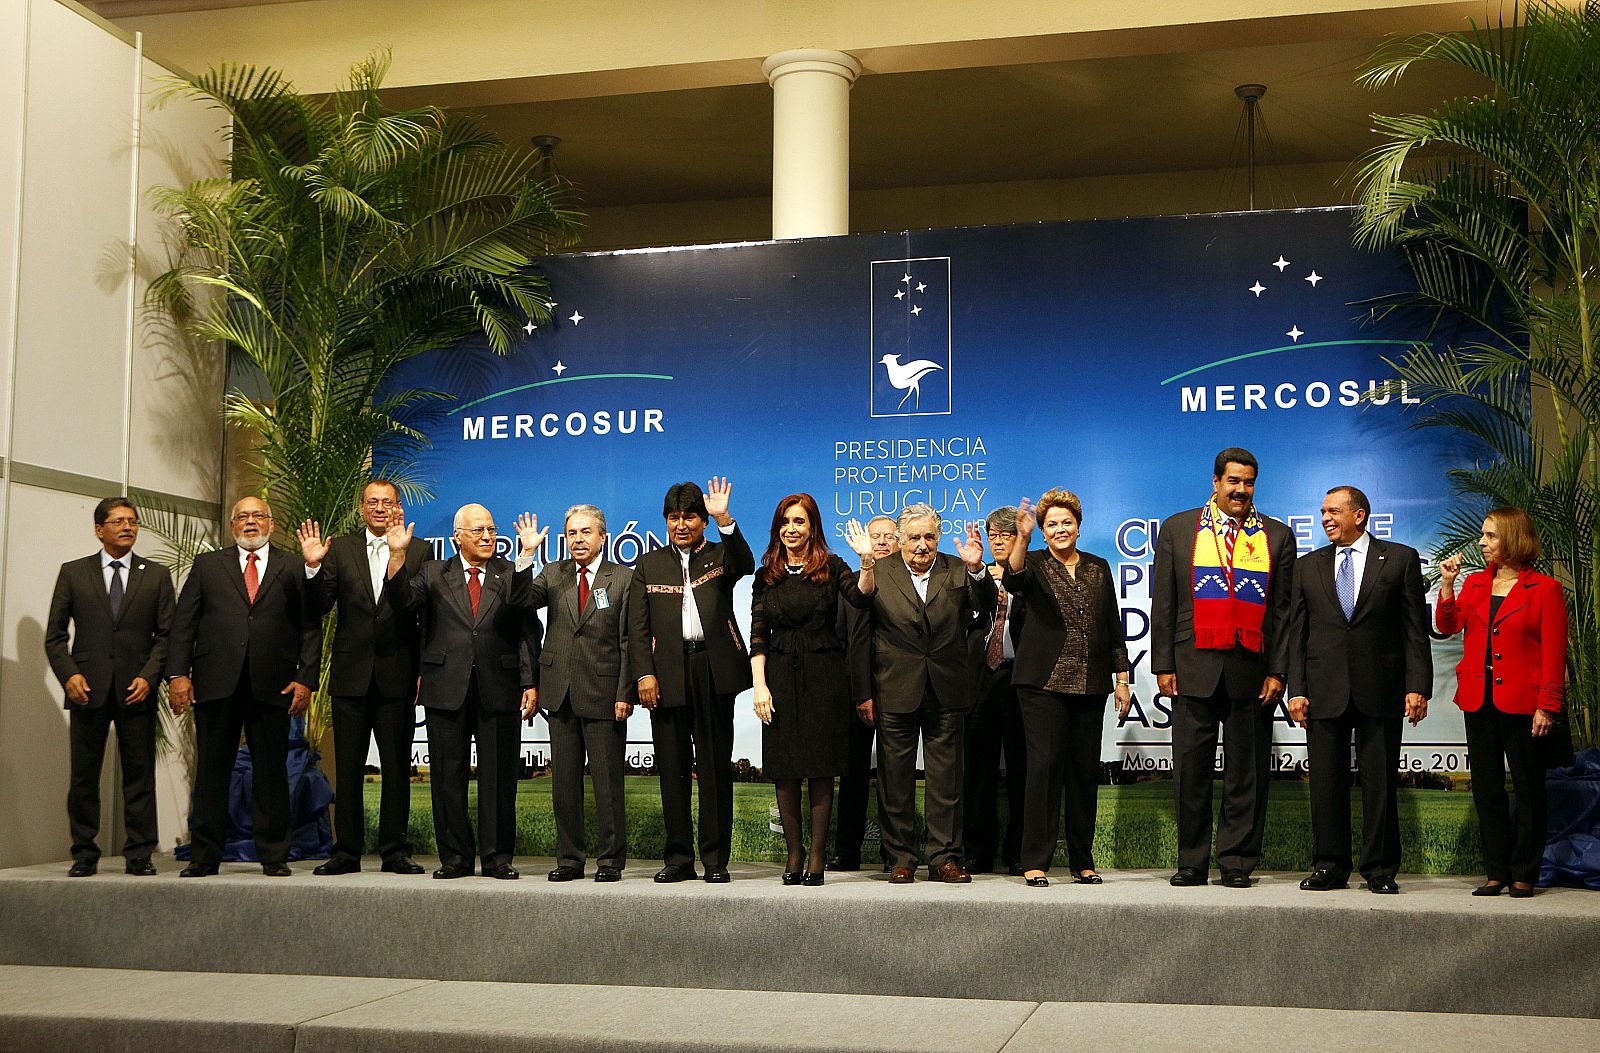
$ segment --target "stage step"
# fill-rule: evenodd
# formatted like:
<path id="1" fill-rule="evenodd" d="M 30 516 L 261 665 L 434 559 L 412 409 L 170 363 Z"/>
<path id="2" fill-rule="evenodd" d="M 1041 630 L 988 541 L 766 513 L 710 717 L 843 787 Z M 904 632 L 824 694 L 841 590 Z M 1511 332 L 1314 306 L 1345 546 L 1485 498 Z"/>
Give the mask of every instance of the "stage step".
<path id="1" fill-rule="evenodd" d="M 1113 1053 L 1219 1048 L 1244 1053 L 1316 1046 L 1351 1049 L 1453 1047 L 1583 1048 L 1593 1037 L 1593 1020 L 1124 1003 L 1058 1003 L 556 984 L 533 984 L 0 966 L 0 1048 L 9 1053 L 55 1053 L 67 1049 L 138 1053 L 190 1048 L 247 1053 L 477 1053 L 484 1048 L 520 1053 L 579 1049 L 628 1053 L 675 1049 L 753 1053 L 1053 1053 L 1069 1046 Z"/>

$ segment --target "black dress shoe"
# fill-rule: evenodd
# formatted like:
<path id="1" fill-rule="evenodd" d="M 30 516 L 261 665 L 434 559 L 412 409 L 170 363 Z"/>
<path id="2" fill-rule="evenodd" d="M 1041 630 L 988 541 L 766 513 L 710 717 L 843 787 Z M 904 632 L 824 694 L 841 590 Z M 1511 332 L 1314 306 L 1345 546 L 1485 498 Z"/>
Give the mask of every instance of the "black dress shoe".
<path id="1" fill-rule="evenodd" d="M 1025 875 L 1025 869 L 1019 864 L 1008 864 L 1007 871 L 1008 876 L 1017 877 L 1021 877 Z"/>
<path id="2" fill-rule="evenodd" d="M 1348 888 L 1348 875 L 1341 874 L 1329 867 L 1318 867 L 1312 874 L 1302 879 L 1299 885 L 1300 889 L 1311 891 L 1326 891 L 1344 889 Z"/>
<path id="3" fill-rule="evenodd" d="M 97 862 L 86 860 L 79 860 L 74 862 L 68 872 L 68 877 L 86 877 L 95 875 L 97 872 Z"/>
<path id="4" fill-rule="evenodd" d="M 1509 888 L 1509 896 L 1512 898 L 1530 898 L 1537 894 L 1537 887 L 1530 885 L 1520 885 L 1513 883 Z"/>
<path id="5" fill-rule="evenodd" d="M 328 860 L 313 869 L 314 876 L 329 876 L 356 873 L 361 870 L 360 861 L 352 859 L 335 857 Z"/>
<path id="6" fill-rule="evenodd" d="M 408 875 L 418 875 L 425 872 L 425 868 L 415 862 L 408 856 L 397 856 L 382 862 L 381 872 Z"/>
<path id="7" fill-rule="evenodd" d="M 482 871 L 484 876 L 499 880 L 520 880 L 520 873 L 508 863 L 492 863 L 484 865 Z"/>
<path id="8" fill-rule="evenodd" d="M 802 882 L 805 873 L 798 871 L 789 871 L 787 870 L 782 873 L 781 882 L 783 886 L 799 886 Z"/>
<path id="9" fill-rule="evenodd" d="M 846 872 L 854 872 L 861 870 L 861 863 L 859 858 L 852 857 L 836 856 L 825 864 L 825 871 Z"/>
<path id="10" fill-rule="evenodd" d="M 473 876 L 474 872 L 472 866 L 450 865 L 442 865 L 431 873 L 434 879 L 448 880 L 469 877 Z"/>
<path id="11" fill-rule="evenodd" d="M 219 869 L 215 866 L 207 866 L 197 863 L 191 863 L 180 871 L 179 876 L 185 878 L 215 876 Z"/>
<path id="12" fill-rule="evenodd" d="M 155 876 L 158 872 L 148 858 L 125 860 L 125 873 L 134 876 Z"/>
<path id="13" fill-rule="evenodd" d="M 704 879 L 707 883 L 727 883 L 731 881 L 731 877 L 726 868 L 720 867 L 710 867 L 705 870 Z"/>
<path id="14" fill-rule="evenodd" d="M 1207 883 L 1207 873 L 1195 867 L 1179 867 L 1175 873 L 1169 878 L 1169 884 L 1176 887 L 1193 887 L 1202 886 Z"/>
<path id="15" fill-rule="evenodd" d="M 807 871 L 802 873 L 801 878 L 801 884 L 808 887 L 814 887 L 824 885 L 825 875 L 823 871 L 811 872 Z"/>
<path id="16" fill-rule="evenodd" d="M 593 878 L 597 882 L 616 882 L 621 880 L 621 871 L 620 867 L 605 865 L 599 865 Z"/>
<path id="17" fill-rule="evenodd" d="M 1245 871 L 1236 869 L 1223 869 L 1217 883 L 1227 888 L 1252 888 L 1252 880 Z"/>
<path id="18" fill-rule="evenodd" d="M 1370 879 L 1365 882 L 1365 886 L 1371 893 L 1390 895 L 1398 894 L 1400 890 L 1398 885 L 1392 876 L 1384 878 Z"/>
<path id="19" fill-rule="evenodd" d="M 1502 882 L 1487 882 L 1472 891 L 1471 895 L 1475 897 L 1490 897 L 1497 896 L 1503 892 L 1508 886 Z"/>
<path id="20" fill-rule="evenodd" d="M 581 868 L 568 865 L 560 865 L 547 873 L 547 880 L 553 882 L 564 882 L 583 879 L 585 873 Z"/>
<path id="21" fill-rule="evenodd" d="M 265 876 L 272 877 L 290 877 L 294 873 L 286 863 L 278 862 L 272 863 L 261 863 L 262 871 Z"/>
<path id="22" fill-rule="evenodd" d="M 672 883 L 695 879 L 699 876 L 692 865 L 684 864 L 667 864 L 656 873 L 653 880 L 658 883 Z"/>

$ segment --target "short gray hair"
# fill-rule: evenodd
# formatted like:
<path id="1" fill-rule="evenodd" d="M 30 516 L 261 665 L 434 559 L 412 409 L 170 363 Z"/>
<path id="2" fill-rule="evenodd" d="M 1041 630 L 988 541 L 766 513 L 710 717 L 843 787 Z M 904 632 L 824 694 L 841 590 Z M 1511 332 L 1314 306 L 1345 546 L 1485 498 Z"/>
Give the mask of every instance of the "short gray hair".
<path id="1" fill-rule="evenodd" d="M 608 533 L 605 516 L 602 510 L 593 504 L 576 504 L 567 508 L 563 518 L 563 532 L 566 528 L 566 524 L 575 515 L 585 515 L 590 516 L 597 520 L 602 533 Z"/>
<path id="2" fill-rule="evenodd" d="M 881 521 L 888 522 L 896 528 L 896 532 L 898 535 L 898 525 L 894 517 L 884 514 L 873 516 L 866 524 L 869 531 L 873 523 Z"/>
<path id="3" fill-rule="evenodd" d="M 931 518 L 937 524 L 942 525 L 942 517 L 932 506 L 926 503 L 915 503 L 904 507 L 900 512 L 896 522 L 896 531 L 902 538 L 905 536 L 907 524 L 913 521 Z"/>
<path id="4" fill-rule="evenodd" d="M 985 530 L 989 533 L 1015 533 L 1017 529 L 1017 516 L 1018 510 L 1016 506 L 1003 506 L 990 512 L 985 520 Z"/>

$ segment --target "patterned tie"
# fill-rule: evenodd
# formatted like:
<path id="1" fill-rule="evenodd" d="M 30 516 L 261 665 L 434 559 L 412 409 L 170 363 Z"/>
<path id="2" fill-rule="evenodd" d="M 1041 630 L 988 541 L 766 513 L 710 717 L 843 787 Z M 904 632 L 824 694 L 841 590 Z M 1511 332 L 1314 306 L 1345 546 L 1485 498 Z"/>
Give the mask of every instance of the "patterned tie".
<path id="1" fill-rule="evenodd" d="M 590 589 L 587 566 L 580 565 L 578 569 L 579 578 L 578 583 L 578 603 L 580 616 L 589 603 Z"/>
<path id="2" fill-rule="evenodd" d="M 258 558 L 256 552 L 249 552 L 247 556 L 244 574 L 244 581 L 248 599 L 252 605 L 255 601 L 259 588 L 259 574 L 257 566 Z"/>
<path id="3" fill-rule="evenodd" d="M 1231 516 L 1227 521 L 1225 532 L 1225 574 L 1231 592 L 1233 584 L 1233 568 L 1234 554 L 1238 531 L 1238 524 Z"/>
<path id="4" fill-rule="evenodd" d="M 121 574 L 123 563 L 119 560 L 113 560 L 110 564 L 112 575 L 108 593 L 109 606 L 113 620 L 119 618 L 124 596 L 124 585 Z"/>
<path id="5" fill-rule="evenodd" d="M 481 583 L 479 579 L 482 572 L 480 568 L 470 567 L 467 571 L 469 575 L 468 594 L 472 613 L 475 618 L 478 613 L 482 590 Z"/>
<path id="6" fill-rule="evenodd" d="M 1005 589 L 1000 589 L 994 623 L 988 644 L 986 658 L 987 665 L 990 670 L 998 670 L 1004 659 L 1004 645 L 1007 628 L 1006 623 L 1009 596 Z"/>
<path id="7" fill-rule="evenodd" d="M 1347 621 L 1352 617 L 1356 599 L 1356 591 L 1353 561 L 1353 548 L 1347 547 L 1341 550 L 1341 560 L 1336 575 L 1336 591 L 1342 609 Z"/>

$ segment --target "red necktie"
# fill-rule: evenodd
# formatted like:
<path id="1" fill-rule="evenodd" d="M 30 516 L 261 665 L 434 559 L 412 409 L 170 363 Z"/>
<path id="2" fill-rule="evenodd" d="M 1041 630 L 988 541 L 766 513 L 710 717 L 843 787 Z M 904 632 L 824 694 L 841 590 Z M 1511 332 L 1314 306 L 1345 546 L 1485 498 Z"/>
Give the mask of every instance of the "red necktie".
<path id="1" fill-rule="evenodd" d="M 258 557 L 255 552 L 249 552 L 247 556 L 244 574 L 244 581 L 248 599 L 252 605 L 255 601 L 259 587 L 259 573 L 257 567 Z"/>
<path id="2" fill-rule="evenodd" d="M 590 589 L 587 574 L 587 565 L 580 565 L 578 569 L 579 578 L 578 585 L 578 603 L 580 616 L 585 609 L 589 601 Z"/>
<path id="3" fill-rule="evenodd" d="M 1225 574 L 1231 591 L 1233 580 L 1233 574 L 1234 554 L 1238 531 L 1238 524 L 1230 517 L 1227 523 L 1225 536 L 1226 548 L 1226 561 Z"/>
<path id="4" fill-rule="evenodd" d="M 472 567 L 467 569 L 469 574 L 468 593 L 473 616 L 476 617 L 478 613 L 482 590 L 479 578 L 482 572 L 480 568 Z"/>

